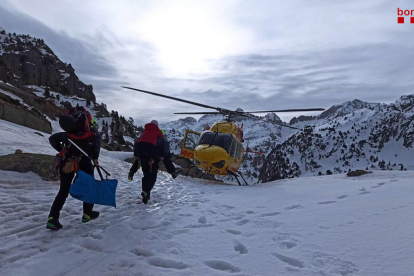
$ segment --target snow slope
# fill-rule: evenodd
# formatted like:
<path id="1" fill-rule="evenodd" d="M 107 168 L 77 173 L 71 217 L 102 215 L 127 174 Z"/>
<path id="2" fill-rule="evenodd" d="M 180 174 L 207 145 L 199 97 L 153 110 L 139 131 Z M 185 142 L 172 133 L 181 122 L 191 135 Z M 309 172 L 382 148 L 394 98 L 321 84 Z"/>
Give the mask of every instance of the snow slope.
<path id="1" fill-rule="evenodd" d="M 149 205 L 139 204 L 140 182 L 140 171 L 133 182 L 127 182 L 126 177 L 130 164 L 117 160 L 118 155 L 102 150 L 100 161 L 119 181 L 117 196 L 118 208 L 96 206 L 102 217 L 86 224 L 81 223 L 81 202 L 69 197 L 61 214 L 62 231 L 52 232 L 45 229 L 48 210 L 58 190 L 58 183 L 44 181 L 34 174 L 0 171 L 0 275 L 209 275 L 376 275 L 414 275 L 412 261 L 414 257 L 414 221 L 413 172 L 380 171 L 357 178 L 348 178 L 342 174 L 319 177 L 305 177 L 245 187 L 226 185 L 183 177 L 173 180 L 168 174 L 160 173 Z M 34 134 L 32 130 L 0 120 L 0 155 L 12 152 L 14 148 L 20 148 L 25 152 L 52 153 L 47 138 Z"/>

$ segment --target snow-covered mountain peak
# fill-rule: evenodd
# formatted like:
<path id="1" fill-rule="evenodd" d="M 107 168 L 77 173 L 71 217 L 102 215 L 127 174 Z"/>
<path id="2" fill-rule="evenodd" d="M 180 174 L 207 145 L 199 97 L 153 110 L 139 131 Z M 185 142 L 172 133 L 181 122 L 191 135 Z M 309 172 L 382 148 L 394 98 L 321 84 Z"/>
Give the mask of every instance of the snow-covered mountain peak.
<path id="1" fill-rule="evenodd" d="M 195 118 L 191 117 L 187 117 L 185 118 L 180 118 L 179 121 L 182 121 L 184 123 L 196 123 L 197 121 Z"/>
<path id="2" fill-rule="evenodd" d="M 393 109 L 402 112 L 413 112 L 414 104 L 414 95 L 405 95 L 403 96 L 402 96 L 389 106 Z"/>
<path id="3" fill-rule="evenodd" d="M 267 120 L 275 122 L 282 122 L 279 116 L 276 115 L 276 113 L 269 113 L 263 117 Z"/>
<path id="4" fill-rule="evenodd" d="M 354 101 L 348 101 L 343 103 L 339 105 L 335 105 L 331 107 L 327 110 L 322 113 L 318 118 L 319 119 L 335 118 L 349 114 L 354 112 L 367 106 L 369 104 L 367 103 L 357 99 L 352 100 Z"/>

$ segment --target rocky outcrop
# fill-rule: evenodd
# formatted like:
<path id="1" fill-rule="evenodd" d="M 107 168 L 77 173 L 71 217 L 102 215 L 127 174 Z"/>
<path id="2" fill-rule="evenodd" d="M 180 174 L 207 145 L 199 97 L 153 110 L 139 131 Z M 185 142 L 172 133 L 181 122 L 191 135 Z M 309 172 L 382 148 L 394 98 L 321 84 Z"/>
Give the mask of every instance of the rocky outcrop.
<path id="1" fill-rule="evenodd" d="M 290 120 L 289 124 L 291 125 L 301 122 L 310 121 L 318 118 L 316 117 L 318 116 L 308 116 L 300 115 L 302 116 L 295 117 Z"/>
<path id="2" fill-rule="evenodd" d="M 52 128 L 50 122 L 37 111 L 32 109 L 28 109 L 27 107 L 22 105 L 18 100 L 15 100 L 8 96 L 0 92 L 0 119 L 4 120 L 27 127 L 51 134 L 52 132 Z"/>
<path id="3" fill-rule="evenodd" d="M 7 82 L 15 86 L 20 87 L 27 85 L 47 86 L 52 90 L 64 95 L 77 96 L 95 102 L 96 99 L 94 94 L 92 85 L 87 85 L 80 81 L 76 75 L 73 67 L 69 64 L 62 62 L 44 42 L 42 39 L 36 39 L 26 35 L 7 34 L 3 30 L 0 34 L 0 80 Z"/>
<path id="4" fill-rule="evenodd" d="M 56 106 L 53 101 L 49 101 L 44 98 L 38 97 L 32 93 L 27 88 L 20 89 L 10 86 L 6 84 L 0 83 L 0 89 L 11 93 L 22 99 L 26 104 L 34 108 L 39 112 L 44 114 L 53 120 L 54 120 L 61 115 L 65 114 L 65 110 L 63 108 Z"/>
<path id="5" fill-rule="evenodd" d="M 60 179 L 51 172 L 51 166 L 54 160 L 54 156 L 46 155 L 42 154 L 22 153 L 17 154 L 12 154 L 8 155 L 0 156 L 0 170 L 21 172 L 19 173 L 33 172 L 39 175 L 43 179 L 47 181 L 55 181 Z"/>

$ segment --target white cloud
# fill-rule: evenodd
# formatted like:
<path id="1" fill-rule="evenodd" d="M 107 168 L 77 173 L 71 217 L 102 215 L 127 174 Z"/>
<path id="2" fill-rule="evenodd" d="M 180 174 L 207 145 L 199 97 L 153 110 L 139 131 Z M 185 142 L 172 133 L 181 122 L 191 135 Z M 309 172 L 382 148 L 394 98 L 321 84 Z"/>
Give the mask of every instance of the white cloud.
<path id="1" fill-rule="evenodd" d="M 371 101 L 392 101 L 402 94 L 413 93 L 412 69 L 410 63 L 414 41 L 411 35 L 414 29 L 412 24 L 397 24 L 397 7 L 405 9 L 414 8 L 411 1 L 366 0 L 334 1 L 323 0 L 313 1 L 298 0 L 286 1 L 265 0 L 261 1 L 131 1 L 92 1 L 14 0 L 12 5 L 48 26 L 54 32 L 42 32 L 46 41 L 53 33 L 68 37 L 79 46 L 76 52 L 60 43 L 55 44 L 55 50 L 64 61 L 73 63 L 82 80 L 93 83 L 99 101 L 106 101 L 109 108 L 118 110 L 127 117 L 159 117 L 160 121 L 178 118 L 171 115 L 172 111 L 195 111 L 194 107 L 135 93 L 128 92 L 120 88 L 121 84 L 204 102 L 209 105 L 249 109 L 320 106 L 325 107 L 356 98 Z M 19 27 L 22 33 L 31 33 L 30 23 Z M 109 69 L 116 69 L 105 74 L 105 66 Z M 81 58 L 90 58 L 91 65 Z"/>

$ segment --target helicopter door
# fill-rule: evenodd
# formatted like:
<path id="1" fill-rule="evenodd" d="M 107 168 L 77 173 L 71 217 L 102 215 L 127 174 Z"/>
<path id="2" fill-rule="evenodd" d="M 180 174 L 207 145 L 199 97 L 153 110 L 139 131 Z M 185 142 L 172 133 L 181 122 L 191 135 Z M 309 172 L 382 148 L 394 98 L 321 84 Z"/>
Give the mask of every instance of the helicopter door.
<path id="1" fill-rule="evenodd" d="M 197 145 L 198 142 L 200 137 L 200 133 L 190 130 L 186 130 L 186 134 L 185 132 L 183 143 L 182 141 L 181 151 L 180 155 L 186 158 L 190 159 L 194 159 L 194 150 Z"/>

